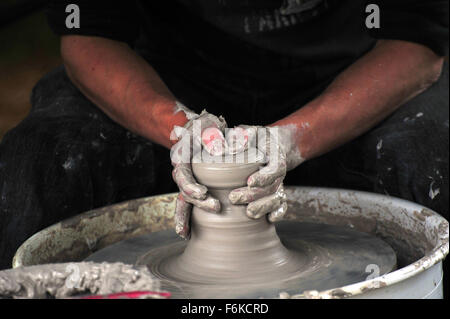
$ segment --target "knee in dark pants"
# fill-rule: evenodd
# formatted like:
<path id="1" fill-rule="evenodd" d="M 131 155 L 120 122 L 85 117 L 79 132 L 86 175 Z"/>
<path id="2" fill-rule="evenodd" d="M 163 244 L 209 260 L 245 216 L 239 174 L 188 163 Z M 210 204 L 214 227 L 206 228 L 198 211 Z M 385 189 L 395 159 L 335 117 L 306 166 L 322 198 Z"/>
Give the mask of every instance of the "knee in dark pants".
<path id="1" fill-rule="evenodd" d="M 155 180 L 154 153 L 152 144 L 136 137 L 109 119 L 68 82 L 64 73 L 60 68 L 42 79 L 32 92 L 33 109 L 28 117 L 5 135 L 0 145 L 0 268 L 9 268 L 14 253 L 21 243 L 36 232 L 54 223 L 94 208 L 133 198 L 151 195 L 156 186 Z"/>
<path id="2" fill-rule="evenodd" d="M 0 254 L 2 258 L 2 267 L 9 267 L 12 256 L 20 244 L 37 231 L 53 223 L 72 216 L 80 211 L 90 207 L 92 201 L 89 197 L 84 200 L 72 193 L 74 184 L 83 185 L 83 188 L 89 187 L 89 182 L 83 173 L 83 160 L 84 152 L 78 153 L 71 161 L 67 161 L 66 153 L 71 152 L 71 146 L 58 138 L 58 129 L 60 125 L 57 119 L 47 121 L 38 117 L 30 117 L 9 132 L 5 136 L 0 147 L 0 193 L 2 197 L 0 208 Z M 66 168 L 71 169 L 71 173 L 67 174 Z"/>
<path id="3" fill-rule="evenodd" d="M 151 195 L 155 187 L 153 145 L 135 138 L 122 129 L 100 124 L 96 120 L 91 123 L 79 118 L 65 117 L 42 117 L 35 115 L 26 119 L 17 127 L 8 133 L 0 145 L 0 193 L 2 197 L 0 208 L 0 244 L 1 268 L 8 268 L 15 251 L 25 240 L 38 231 L 52 224 L 97 207 L 103 206 L 128 199 Z"/>
<path id="4" fill-rule="evenodd" d="M 424 92 L 403 105 L 380 125 L 359 139 L 357 143 L 360 148 L 366 170 L 370 171 L 374 177 L 372 182 L 374 191 L 387 194 L 416 202 L 432 209 L 447 218 L 449 210 L 448 206 L 449 188 L 449 110 L 448 87 L 448 64 L 446 63 L 440 78 L 434 85 Z"/>
<path id="5" fill-rule="evenodd" d="M 41 225 L 43 220 L 43 211 L 41 204 L 36 195 L 38 191 L 36 185 L 39 175 L 42 171 L 35 170 L 36 164 L 36 154 L 46 154 L 45 144 L 29 122 L 22 122 L 20 125 L 6 134 L 0 146 L 0 161 L 1 165 L 0 174 L 0 191 L 2 199 L 0 207 L 0 230 L 1 238 L 0 242 L 1 268 L 10 267 L 11 258 L 16 248 Z"/>
<path id="6" fill-rule="evenodd" d="M 373 191 L 413 201 L 434 210 L 448 219 L 448 195 L 449 189 L 448 179 L 449 175 L 448 168 L 448 146 L 448 126 L 443 122 L 438 122 L 434 118 L 420 112 L 403 118 L 400 122 L 390 123 L 389 121 L 362 138 L 363 152 L 366 159 L 366 169 L 372 171 L 373 181 Z"/>

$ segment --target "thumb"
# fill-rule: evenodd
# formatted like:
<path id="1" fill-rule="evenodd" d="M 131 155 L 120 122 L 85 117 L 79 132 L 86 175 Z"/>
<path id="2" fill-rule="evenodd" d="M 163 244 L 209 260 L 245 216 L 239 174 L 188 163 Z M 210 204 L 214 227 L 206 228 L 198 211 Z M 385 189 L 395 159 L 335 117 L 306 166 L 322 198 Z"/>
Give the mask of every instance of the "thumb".
<path id="1" fill-rule="evenodd" d="M 206 150 L 210 154 L 214 156 L 219 156 L 223 154 L 225 150 L 226 146 L 226 141 L 222 132 L 219 128 L 215 127 L 209 127 L 202 131 L 201 142 L 202 140 L 202 145 Z"/>

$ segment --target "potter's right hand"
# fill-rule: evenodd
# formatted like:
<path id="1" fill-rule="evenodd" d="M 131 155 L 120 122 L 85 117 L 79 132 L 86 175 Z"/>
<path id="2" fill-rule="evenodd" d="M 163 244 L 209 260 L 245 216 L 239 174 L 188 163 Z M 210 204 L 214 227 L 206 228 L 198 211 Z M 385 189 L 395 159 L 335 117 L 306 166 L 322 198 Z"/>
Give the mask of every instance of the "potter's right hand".
<path id="1" fill-rule="evenodd" d="M 223 131 L 227 125 L 225 121 L 222 117 L 217 117 L 205 111 L 199 115 L 191 112 L 189 122 L 183 127 L 175 127 L 173 131 L 173 138 L 179 141 L 171 148 L 171 158 L 174 168 L 172 174 L 174 180 L 178 186 L 180 191 L 176 202 L 175 217 L 175 229 L 177 234 L 183 238 L 188 239 L 190 235 L 190 218 L 193 205 L 209 212 L 216 213 L 220 212 L 220 202 L 207 193 L 207 189 L 204 185 L 200 185 L 193 176 L 191 163 L 194 143 L 200 145 L 212 155 L 221 155 L 225 148 L 225 142 Z"/>

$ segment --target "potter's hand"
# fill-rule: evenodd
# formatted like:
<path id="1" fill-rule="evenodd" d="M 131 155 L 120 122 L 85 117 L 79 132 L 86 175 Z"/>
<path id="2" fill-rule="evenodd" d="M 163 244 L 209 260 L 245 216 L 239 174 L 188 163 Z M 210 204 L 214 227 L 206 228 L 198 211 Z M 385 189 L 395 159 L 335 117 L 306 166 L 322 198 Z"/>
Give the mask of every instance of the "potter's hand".
<path id="1" fill-rule="evenodd" d="M 257 219 L 267 215 L 270 222 L 281 220 L 284 216 L 287 210 L 286 195 L 283 186 L 283 182 L 286 172 L 298 166 L 303 160 L 298 149 L 296 141 L 296 129 L 289 126 L 262 127 L 254 126 L 238 126 L 231 134 L 227 134 L 227 143 L 230 153 L 237 153 L 242 151 L 250 146 L 256 147 L 265 154 L 267 164 L 258 171 L 250 176 L 247 181 L 248 186 L 233 190 L 229 195 L 229 200 L 234 204 L 248 204 L 246 211 L 248 218 Z"/>
<path id="2" fill-rule="evenodd" d="M 173 131 L 173 138 L 179 141 L 171 148 L 171 158 L 174 168 L 172 174 L 174 180 L 178 186 L 180 191 L 176 202 L 175 219 L 175 229 L 177 234 L 183 238 L 189 238 L 190 232 L 189 226 L 192 204 L 208 212 L 218 213 L 220 210 L 220 202 L 207 193 L 207 188 L 203 185 L 198 184 L 193 175 L 192 171 L 191 162 L 193 154 L 193 145 L 200 145 L 212 155 L 221 155 L 225 147 L 225 142 L 223 131 L 226 126 L 225 120 L 221 117 L 217 117 L 205 111 L 203 111 L 200 115 L 190 112 L 189 121 L 184 127 L 175 127 Z"/>

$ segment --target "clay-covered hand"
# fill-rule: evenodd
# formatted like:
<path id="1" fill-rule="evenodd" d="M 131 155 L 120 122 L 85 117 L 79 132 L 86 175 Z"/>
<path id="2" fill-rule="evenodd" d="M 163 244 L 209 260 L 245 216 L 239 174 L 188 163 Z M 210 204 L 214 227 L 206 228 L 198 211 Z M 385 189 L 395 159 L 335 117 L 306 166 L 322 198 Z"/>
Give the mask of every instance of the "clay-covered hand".
<path id="1" fill-rule="evenodd" d="M 175 127 L 172 133 L 172 138 L 179 141 L 171 148 L 171 158 L 174 168 L 172 174 L 174 180 L 178 186 L 180 191 L 176 202 L 175 219 L 175 229 L 177 234 L 183 238 L 189 238 L 190 232 L 189 225 L 192 205 L 213 213 L 218 213 L 220 210 L 220 202 L 207 193 L 207 187 L 198 183 L 193 176 L 191 163 L 193 154 L 193 145 L 198 145 L 213 155 L 220 155 L 224 152 L 225 146 L 225 140 L 223 132 L 227 124 L 222 117 L 217 117 L 205 111 L 199 115 L 191 112 L 188 121 L 184 127 Z"/>
<path id="2" fill-rule="evenodd" d="M 257 219 L 267 215 L 270 222 L 282 220 L 287 210 L 286 196 L 283 185 L 283 181 L 286 175 L 286 172 L 296 167 L 304 161 L 300 154 L 297 144 L 297 130 L 295 126 L 276 126 L 272 127 L 252 126 L 246 126 L 242 125 L 233 129 L 235 131 L 227 134 L 227 145 L 230 153 L 238 153 L 250 147 L 255 147 L 265 155 L 266 163 L 259 171 L 251 175 L 247 181 L 247 187 L 238 188 L 232 191 L 229 195 L 229 199 L 234 205 L 243 204 L 248 204 L 246 211 L 248 218 Z"/>

